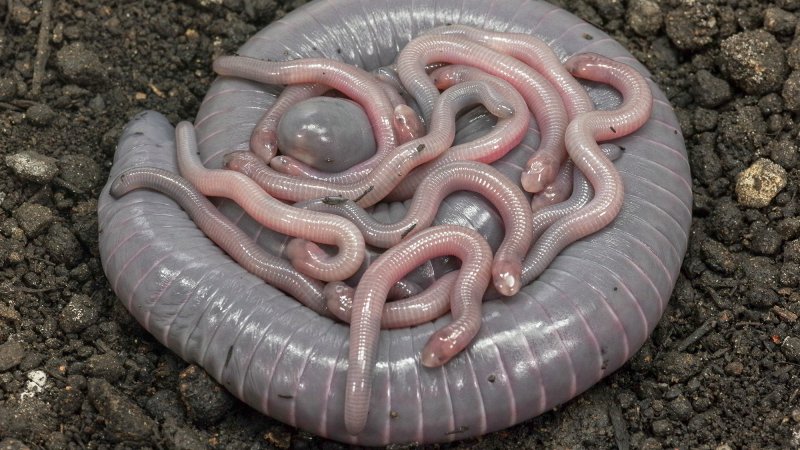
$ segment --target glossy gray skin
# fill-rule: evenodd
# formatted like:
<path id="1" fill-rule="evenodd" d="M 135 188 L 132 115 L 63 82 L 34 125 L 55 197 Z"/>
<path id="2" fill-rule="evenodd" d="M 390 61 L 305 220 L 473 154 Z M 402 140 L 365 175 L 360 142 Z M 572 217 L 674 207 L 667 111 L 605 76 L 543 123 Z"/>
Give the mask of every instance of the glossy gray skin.
<path id="1" fill-rule="evenodd" d="M 286 112 L 278 124 L 277 132 L 280 154 L 291 156 L 317 169 L 329 172 L 340 172 L 373 156 L 376 150 L 376 142 L 364 110 L 356 103 L 348 99 L 325 97 L 317 97 L 299 103 Z"/>
<path id="2" fill-rule="evenodd" d="M 138 191 L 113 201 L 104 190 L 99 201 L 100 243 L 103 266 L 116 293 L 141 324 L 185 360 L 199 364 L 238 397 L 268 415 L 311 432 L 345 442 L 373 445 L 392 443 L 450 441 L 499 430 L 542 413 L 574 397 L 625 363 L 647 338 L 661 316 L 673 288 L 686 247 L 690 216 L 691 189 L 688 162 L 676 119 L 663 94 L 651 83 L 656 98 L 652 119 L 636 134 L 614 142 L 626 149 L 616 164 L 626 185 L 624 209 L 611 226 L 568 247 L 538 279 L 512 298 L 484 303 L 483 327 L 471 347 L 442 368 L 428 369 L 419 365 L 418 354 L 429 336 L 450 320 L 447 316 L 424 326 L 383 332 L 367 428 L 359 436 L 348 436 L 342 425 L 348 327 L 317 315 L 240 268 L 204 237 L 174 202 L 154 192 Z M 580 51 L 596 51 L 648 72 L 606 34 L 545 2 L 517 0 L 418 0 L 410 3 L 391 0 L 334 0 L 310 4 L 275 22 L 244 45 L 239 54 L 262 58 L 333 57 L 372 69 L 391 63 L 398 49 L 420 31 L 446 23 L 461 23 L 495 30 L 533 33 L 550 42 L 562 58 Z M 219 167 L 224 152 L 247 149 L 249 133 L 279 88 L 222 78 L 212 84 L 196 120 L 202 156 L 208 166 Z M 148 111 L 132 119 L 119 143 L 110 179 L 131 166 L 153 166 L 176 170 L 173 130 L 162 115 Z M 482 232 L 496 232 L 499 223 L 470 197 L 455 197 L 456 208 L 446 203 L 441 211 L 462 211 L 453 221 L 476 224 Z M 539 136 L 535 133 L 495 167 L 512 175 L 527 159 Z M 589 90 L 602 109 L 616 106 L 620 99 L 610 90 L 598 87 Z M 256 238 L 275 252 L 283 245 L 280 237 L 264 231 Z M 402 215 L 402 206 L 392 205 L 378 208 L 389 216 Z M 235 220 L 241 219 L 241 210 L 226 204 L 221 208 Z M 250 221 L 239 221 L 249 233 L 259 233 Z"/>

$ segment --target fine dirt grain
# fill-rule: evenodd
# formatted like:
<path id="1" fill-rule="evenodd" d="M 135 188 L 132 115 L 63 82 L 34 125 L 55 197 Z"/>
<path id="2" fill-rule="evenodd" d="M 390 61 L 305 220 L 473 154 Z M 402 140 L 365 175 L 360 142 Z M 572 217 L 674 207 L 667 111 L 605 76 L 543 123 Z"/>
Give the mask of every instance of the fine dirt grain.
<path id="1" fill-rule="evenodd" d="M 125 122 L 144 108 L 163 112 L 173 121 L 192 118 L 213 76 L 209 66 L 214 57 L 232 52 L 256 31 L 303 2 L 260 0 L 76 0 L 51 2 L 50 31 L 37 46 L 45 1 L 7 0 L 0 5 L 0 449 L 164 448 L 169 449 L 340 448 L 344 446 L 294 430 L 260 415 L 231 397 L 197 367 L 189 366 L 160 345 L 130 317 L 111 292 L 100 266 L 97 248 L 96 197 L 107 176 L 115 144 Z M 613 35 L 648 67 L 676 107 L 687 142 L 694 178 L 694 219 L 689 252 L 667 312 L 652 337 L 630 363 L 585 394 L 556 411 L 501 432 L 439 448 L 515 449 L 520 448 L 787 448 L 800 446 L 800 323 L 800 230 L 798 145 L 800 100 L 800 0 L 561 0 L 562 5 Z M 48 52 L 44 66 L 36 51 Z"/>

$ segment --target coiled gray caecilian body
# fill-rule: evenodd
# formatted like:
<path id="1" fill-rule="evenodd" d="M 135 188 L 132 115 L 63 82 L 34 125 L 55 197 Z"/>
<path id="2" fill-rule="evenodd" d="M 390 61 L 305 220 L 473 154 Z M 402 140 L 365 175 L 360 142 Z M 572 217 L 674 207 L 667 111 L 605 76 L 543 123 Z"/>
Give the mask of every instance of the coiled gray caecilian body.
<path id="1" fill-rule="evenodd" d="M 176 203 L 153 191 L 138 190 L 114 201 L 104 189 L 99 202 L 100 246 L 104 268 L 114 291 L 143 326 L 185 360 L 199 364 L 244 402 L 279 420 L 331 439 L 366 445 L 457 440 L 502 429 L 542 413 L 574 397 L 621 366 L 641 346 L 661 316 L 674 285 L 685 249 L 691 217 L 691 187 L 687 158 L 676 118 L 662 92 L 647 78 L 654 95 L 652 118 L 634 134 L 612 142 L 625 150 L 615 164 L 626 188 L 623 209 L 612 225 L 566 248 L 538 278 L 513 297 L 485 302 L 481 329 L 470 347 L 441 368 L 421 367 L 418 355 L 430 336 L 451 320 L 448 316 L 422 326 L 382 331 L 366 429 L 355 437 L 346 432 L 343 418 L 349 330 L 346 325 L 321 316 L 241 268 L 204 236 Z M 414 1 L 376 0 L 334 0 L 308 4 L 261 31 L 239 50 L 239 54 L 262 59 L 284 60 L 302 57 L 328 57 L 373 70 L 393 62 L 399 49 L 419 32 L 450 22 L 493 30 L 526 33 L 542 37 L 563 60 L 574 53 L 597 52 L 646 72 L 645 68 L 604 33 L 566 12 L 544 2 L 519 0 Z M 250 132 L 281 88 L 223 77 L 212 84 L 195 121 L 202 161 L 210 168 L 220 168 L 226 152 L 249 149 Z M 132 167 L 156 167 L 176 172 L 175 129 L 159 113 L 144 112 L 132 120 L 121 137 L 110 179 Z M 472 224 L 496 246 L 503 229 L 497 215 L 475 196 L 461 193 L 450 196 L 442 205 L 435 223 Z M 259 227 L 228 202 L 219 208 L 271 252 L 282 252 L 288 239 Z M 589 83 L 589 93 L 600 110 L 618 107 L 619 95 L 609 88 Z M 510 177 L 518 176 L 530 153 L 511 153 L 493 165 Z M 436 263 L 417 271 L 417 281 L 430 281 Z M 393 220 L 405 213 L 382 205 L 377 209 Z M 538 135 L 530 132 L 519 148 L 537 146 Z"/>

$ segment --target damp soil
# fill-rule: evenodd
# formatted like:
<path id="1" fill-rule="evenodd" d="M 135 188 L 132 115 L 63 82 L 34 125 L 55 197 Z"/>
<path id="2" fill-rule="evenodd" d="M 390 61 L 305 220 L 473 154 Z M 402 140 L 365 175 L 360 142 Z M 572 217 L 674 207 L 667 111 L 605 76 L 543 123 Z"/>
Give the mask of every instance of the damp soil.
<path id="1" fill-rule="evenodd" d="M 6 0 L 0 7 L 0 449 L 164 448 L 168 449 L 345 448 L 266 418 L 231 397 L 204 373 L 164 348 L 131 318 L 109 287 L 98 256 L 96 198 L 108 174 L 116 141 L 125 123 L 140 110 L 156 109 L 174 121 L 192 118 L 213 76 L 209 66 L 214 57 L 232 52 L 257 30 L 302 3 L 266 0 L 106 1 Z M 800 447 L 800 230 L 798 145 L 800 100 L 800 0 L 587 0 L 561 1 L 563 6 L 613 35 L 648 67 L 675 107 L 685 136 L 693 173 L 694 217 L 688 253 L 667 311 L 650 339 L 628 364 L 581 396 L 554 411 L 498 433 L 437 448 L 705 448 L 710 449 Z M 50 31 L 38 39 L 45 15 Z"/>

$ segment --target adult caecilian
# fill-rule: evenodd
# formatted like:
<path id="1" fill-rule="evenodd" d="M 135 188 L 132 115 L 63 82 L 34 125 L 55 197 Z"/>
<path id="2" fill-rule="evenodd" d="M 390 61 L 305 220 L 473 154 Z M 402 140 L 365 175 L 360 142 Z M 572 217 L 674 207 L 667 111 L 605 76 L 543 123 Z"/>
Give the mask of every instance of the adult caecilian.
<path id="1" fill-rule="evenodd" d="M 660 90 L 649 81 L 655 99 L 651 118 L 638 132 L 614 142 L 625 150 L 616 163 L 627 193 L 620 215 L 609 227 L 566 248 L 538 279 L 513 297 L 483 304 L 482 328 L 471 346 L 440 369 L 423 368 L 418 355 L 432 333 L 450 321 L 448 317 L 417 327 L 384 331 L 378 351 L 367 427 L 357 436 L 350 436 L 344 429 L 343 406 L 349 328 L 319 315 L 242 269 L 208 240 L 174 202 L 153 191 L 136 191 L 114 201 L 105 189 L 99 201 L 100 245 L 104 268 L 116 293 L 135 317 L 154 336 L 186 360 L 198 363 L 239 398 L 266 414 L 316 434 L 351 443 L 379 445 L 395 442 L 437 442 L 454 440 L 498 430 L 533 417 L 577 395 L 620 366 L 639 348 L 660 318 L 673 287 L 687 242 L 691 193 L 687 159 L 675 116 Z M 596 28 L 545 2 L 517 0 L 477 0 L 457 1 L 333 0 L 306 5 L 261 31 L 239 50 L 240 55 L 277 60 L 322 56 L 373 69 L 390 63 L 409 38 L 438 25 L 460 23 L 495 31 L 521 32 L 541 36 L 564 59 L 577 52 L 598 52 L 648 73 L 622 47 Z M 223 77 L 212 85 L 195 121 L 202 160 L 208 167 L 219 168 L 226 152 L 248 149 L 250 133 L 280 89 Z M 174 129 L 160 113 L 146 112 L 131 120 L 120 141 L 110 179 L 129 168 L 153 166 L 176 172 Z M 443 203 L 435 223 L 476 224 L 486 236 L 498 240 L 500 221 L 481 199 L 468 194 L 454 194 Z M 288 239 L 253 225 L 235 205 L 223 204 L 221 209 L 271 252 L 282 251 Z M 593 86 L 589 93 L 602 110 L 619 106 L 619 96 L 609 89 Z M 501 159 L 495 167 L 513 178 L 531 153 Z M 536 147 L 538 139 L 532 132 L 519 147 Z M 416 274 L 422 282 L 436 268 L 430 264 Z M 392 217 L 392 208 L 381 206 L 378 211 Z"/>

